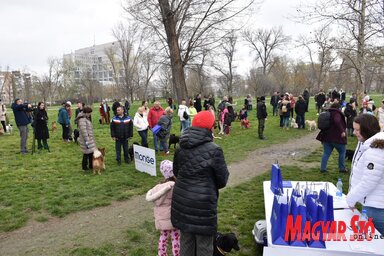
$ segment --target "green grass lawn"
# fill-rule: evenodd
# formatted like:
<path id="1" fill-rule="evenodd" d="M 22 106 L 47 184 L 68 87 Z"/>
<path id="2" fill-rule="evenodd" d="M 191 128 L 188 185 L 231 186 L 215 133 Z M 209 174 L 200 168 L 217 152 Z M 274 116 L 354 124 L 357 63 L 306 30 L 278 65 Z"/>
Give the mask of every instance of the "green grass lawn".
<path id="1" fill-rule="evenodd" d="M 12 135 L 0 136 L 0 232 L 14 230 L 23 226 L 31 219 L 39 221 L 46 221 L 52 216 L 62 217 L 70 213 L 107 205 L 116 200 L 125 200 L 133 195 L 142 194 L 159 181 L 161 177 L 153 177 L 136 171 L 133 164 L 118 167 L 114 159 L 114 142 L 110 139 L 109 127 L 98 124 L 99 115 L 98 110 L 98 105 L 94 105 L 93 122 L 97 145 L 107 148 L 107 171 L 100 176 L 89 173 L 84 173 L 81 169 L 82 154 L 78 146 L 74 143 L 64 144 L 61 139 L 61 126 L 51 137 L 49 141 L 51 153 L 45 152 L 32 155 L 19 155 L 19 140 L 17 128 Z M 269 174 L 264 174 L 236 187 L 228 189 L 221 194 L 219 206 L 220 217 L 219 222 L 220 230 L 225 231 L 231 230 L 238 234 L 241 242 L 242 250 L 237 255 L 255 255 L 255 247 L 250 233 L 256 220 L 262 219 L 264 215 L 262 185 L 262 181 L 269 179 Z M 233 125 L 230 136 L 216 141 L 223 149 L 228 163 L 239 161 L 247 156 L 247 152 L 308 134 L 307 130 L 291 129 L 287 131 L 279 129 L 279 117 L 271 117 L 271 107 L 267 104 L 269 115 L 266 125 L 265 135 L 269 140 L 262 141 L 258 139 L 257 131 L 256 110 L 250 111 L 251 128 L 246 130 L 240 128 L 240 124 L 237 120 Z M 129 251 L 129 255 L 148 255 L 155 254 L 158 235 L 152 222 L 146 222 L 137 230 L 127 231 L 124 246 L 107 244 L 95 249 L 87 248 L 81 248 L 71 251 L 71 255 L 119 255 L 123 252 Z M 303 170 L 293 166 L 286 166 L 282 161 L 284 179 L 303 180 L 327 180 L 336 182 L 339 173 L 319 174 L 318 168 Z M 311 98 L 310 112 L 306 115 L 306 119 L 312 120 L 316 119 L 314 103 Z M 310 162 L 320 162 L 321 152 L 302 160 Z M 173 118 L 172 132 L 178 134 L 180 125 L 177 117 Z M 48 111 L 50 119 L 49 124 L 57 119 L 57 109 Z M 138 108 L 138 103 L 134 103 L 130 112 L 133 116 L 134 110 Z M 131 142 L 140 140 L 136 130 Z M 330 158 L 329 165 L 337 164 L 337 160 Z M 373 98 L 378 103 L 383 97 L 379 95 Z M 149 131 L 149 144 L 152 148 L 152 135 Z M 166 158 L 157 156 L 157 163 Z M 13 113 L 10 113 L 11 121 L 14 125 Z M 348 177 L 344 175 L 343 180 L 347 184 Z M 32 135 L 30 131 L 30 146 Z M 349 145 L 353 148 L 353 143 Z"/>

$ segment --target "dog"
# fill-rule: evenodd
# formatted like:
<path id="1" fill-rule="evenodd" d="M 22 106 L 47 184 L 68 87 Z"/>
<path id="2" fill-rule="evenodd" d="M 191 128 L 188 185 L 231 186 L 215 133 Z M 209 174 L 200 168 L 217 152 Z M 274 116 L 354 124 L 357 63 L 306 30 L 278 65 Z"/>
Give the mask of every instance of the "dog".
<path id="1" fill-rule="evenodd" d="M 241 128 L 245 128 L 246 129 L 250 128 L 250 123 L 248 119 L 242 119 L 241 122 Z"/>
<path id="2" fill-rule="evenodd" d="M 295 119 L 293 117 L 291 120 L 291 126 L 290 124 L 291 128 L 293 128 L 297 129 L 298 128 L 298 124 L 297 124 Z"/>
<path id="3" fill-rule="evenodd" d="M 74 129 L 73 133 L 74 137 L 74 141 L 77 145 L 78 144 L 78 140 L 80 133 L 78 129 Z"/>
<path id="4" fill-rule="evenodd" d="M 12 124 L 8 124 L 6 127 L 6 133 L 11 134 L 13 133 L 13 125 Z"/>
<path id="5" fill-rule="evenodd" d="M 134 152 L 133 145 L 140 145 L 140 144 L 136 142 L 132 142 L 134 143 L 130 146 L 129 147 L 128 151 L 130 160 L 133 161 L 134 161 Z"/>
<path id="6" fill-rule="evenodd" d="M 351 161 L 352 161 L 355 151 L 353 150 L 348 150 L 347 148 L 346 153 L 346 158 Z"/>
<path id="7" fill-rule="evenodd" d="M 174 148 L 176 148 L 176 144 L 178 144 L 180 139 L 179 136 L 174 135 L 176 134 L 171 134 L 169 140 L 169 147 L 168 147 L 169 149 L 171 145 L 174 145 Z"/>
<path id="8" fill-rule="evenodd" d="M 312 120 L 306 120 L 305 123 L 307 126 L 309 131 L 313 131 L 312 130 L 314 131 L 317 130 L 317 125 L 316 121 Z"/>
<path id="9" fill-rule="evenodd" d="M 99 175 L 101 174 L 101 170 L 105 171 L 106 170 L 105 163 L 105 148 L 99 148 L 93 152 L 93 174 L 96 174 L 96 171 Z"/>
<path id="10" fill-rule="evenodd" d="M 230 252 L 233 249 L 237 251 L 241 250 L 240 249 L 238 244 L 238 240 L 235 234 L 233 233 L 226 233 L 224 234 L 217 232 L 216 239 L 215 237 L 214 244 L 214 249 L 213 256 L 220 256 L 225 255 Z"/>
<path id="11" fill-rule="evenodd" d="M 51 132 L 53 133 L 57 131 L 57 125 L 56 121 L 53 121 L 51 125 Z"/>

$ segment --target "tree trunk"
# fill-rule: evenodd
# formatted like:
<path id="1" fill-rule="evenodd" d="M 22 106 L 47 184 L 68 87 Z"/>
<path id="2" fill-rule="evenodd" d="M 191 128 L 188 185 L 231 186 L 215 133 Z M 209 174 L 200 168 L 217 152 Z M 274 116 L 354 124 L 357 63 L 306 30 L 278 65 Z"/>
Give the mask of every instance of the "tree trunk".
<path id="1" fill-rule="evenodd" d="M 360 102 L 363 92 L 366 91 L 365 76 L 365 23 L 366 13 L 365 15 L 366 7 L 366 0 L 362 0 L 361 3 L 361 8 L 359 25 L 358 38 L 357 43 L 358 41 L 358 51 L 357 55 L 358 61 L 357 59 L 358 67 L 358 81 L 356 91 L 356 93 L 358 97 Z"/>
<path id="2" fill-rule="evenodd" d="M 174 14 L 170 7 L 168 0 L 159 0 L 159 4 L 161 9 L 161 13 L 167 37 L 167 42 L 169 49 L 171 63 L 172 77 L 174 91 L 176 92 L 177 101 L 180 103 L 182 98 L 186 99 L 188 95 L 186 86 L 184 69 L 180 53 L 178 38 L 176 32 L 176 23 Z"/>

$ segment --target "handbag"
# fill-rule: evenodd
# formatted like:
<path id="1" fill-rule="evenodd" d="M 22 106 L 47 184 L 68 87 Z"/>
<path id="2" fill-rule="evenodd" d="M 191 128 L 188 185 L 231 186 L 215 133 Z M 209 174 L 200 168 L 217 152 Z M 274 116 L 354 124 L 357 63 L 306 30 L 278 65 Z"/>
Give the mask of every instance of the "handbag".
<path id="1" fill-rule="evenodd" d="M 276 195 L 282 194 L 283 192 L 283 187 L 282 176 L 279 164 L 276 162 L 277 163 L 272 165 L 271 174 L 271 191 Z"/>
<path id="2" fill-rule="evenodd" d="M 187 119 L 188 121 L 189 117 L 188 113 L 184 110 L 183 117 L 186 121 Z"/>
<path id="3" fill-rule="evenodd" d="M 153 135 L 154 133 L 155 135 L 161 130 L 161 126 L 157 124 L 152 128 Z"/>
<path id="4" fill-rule="evenodd" d="M 275 195 L 273 204 L 270 222 L 271 222 L 271 230 L 272 242 L 273 244 L 284 245 L 289 245 L 289 241 L 285 241 L 285 236 L 286 226 L 288 214 L 288 195 L 284 196 L 285 195 Z"/>

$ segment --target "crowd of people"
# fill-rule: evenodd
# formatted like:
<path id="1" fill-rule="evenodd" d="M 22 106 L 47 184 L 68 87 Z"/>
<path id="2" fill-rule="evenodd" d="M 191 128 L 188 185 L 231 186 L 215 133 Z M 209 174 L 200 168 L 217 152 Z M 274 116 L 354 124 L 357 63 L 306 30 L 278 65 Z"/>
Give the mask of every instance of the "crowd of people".
<path id="1" fill-rule="evenodd" d="M 238 113 L 236 109 L 237 103 L 229 96 L 225 96 L 216 107 L 214 97 L 210 95 L 203 100 L 200 93 L 193 98 L 183 99 L 177 107 L 171 98 L 167 99 L 168 106 L 164 109 L 159 101 L 154 101 L 152 107 L 148 107 L 148 102 L 144 100 L 131 119 L 129 114 L 130 104 L 127 100 L 123 105 L 115 99 L 111 109 L 106 101 L 102 101 L 99 106 L 100 124 L 110 125 L 110 135 L 115 144 L 115 158 L 118 165 L 130 163 L 128 148 L 128 140 L 132 138 L 136 129 L 142 147 L 150 147 L 148 140 L 148 133 L 157 128 L 159 132 L 153 133 L 153 147 L 156 152 L 161 151 L 164 156 L 171 155 L 168 146 L 175 111 L 180 122 L 180 143 L 173 156 L 173 162 L 166 160 L 160 163 L 160 170 L 165 180 L 148 191 L 146 200 L 154 202 L 155 225 L 160 232 L 158 247 L 159 255 L 166 255 L 168 238 L 171 237 L 173 255 L 212 255 L 214 236 L 217 230 L 217 209 L 218 191 L 226 185 L 229 176 L 222 149 L 213 142 L 216 127 L 219 135 L 229 136 L 234 122 L 239 119 L 242 128 L 250 128 L 248 117 L 253 109 L 253 101 L 251 95 L 246 96 Z M 347 202 L 352 210 L 359 201 L 367 211 L 368 217 L 372 217 L 376 229 L 384 233 L 384 205 L 380 202 L 384 189 L 384 165 L 382 160 L 384 149 L 384 99 L 378 108 L 367 94 L 359 104 L 354 93 L 347 101 L 345 92 L 334 89 L 326 95 L 321 89 L 314 97 L 317 115 L 329 111 L 331 127 L 319 131 L 317 138 L 323 145 L 323 153 L 320 163 L 320 172 L 326 173 L 328 160 L 334 148 L 338 151 L 338 168 L 341 173 L 351 173 L 351 179 Z M 17 98 L 11 106 L 20 132 L 20 153 L 27 154 L 28 125 L 32 123 L 39 150 L 49 150 L 48 116 L 43 102 L 39 102 L 35 111 L 32 106 Z M 272 116 L 278 116 L 276 125 L 285 130 L 292 128 L 305 129 L 310 95 L 307 89 L 296 97 L 289 93 L 274 92 L 270 100 Z M 93 109 L 78 101 L 74 119 L 79 135 L 78 141 L 83 154 L 82 167 L 84 171 L 92 169 L 92 155 L 97 147 L 91 116 Z M 65 143 L 73 140 L 71 122 L 72 115 L 71 102 L 67 101 L 59 108 L 57 121 L 62 127 L 62 138 Z M 256 113 L 258 137 L 261 141 L 267 139 L 264 132 L 268 115 L 265 95 L 256 98 Z M 358 143 L 352 163 L 350 172 L 345 163 L 346 146 L 348 136 L 356 136 Z M 3 118 L 6 114 L 6 107 L 0 104 L 0 116 L 4 130 Z M 113 116 L 109 116 L 112 109 Z"/>

